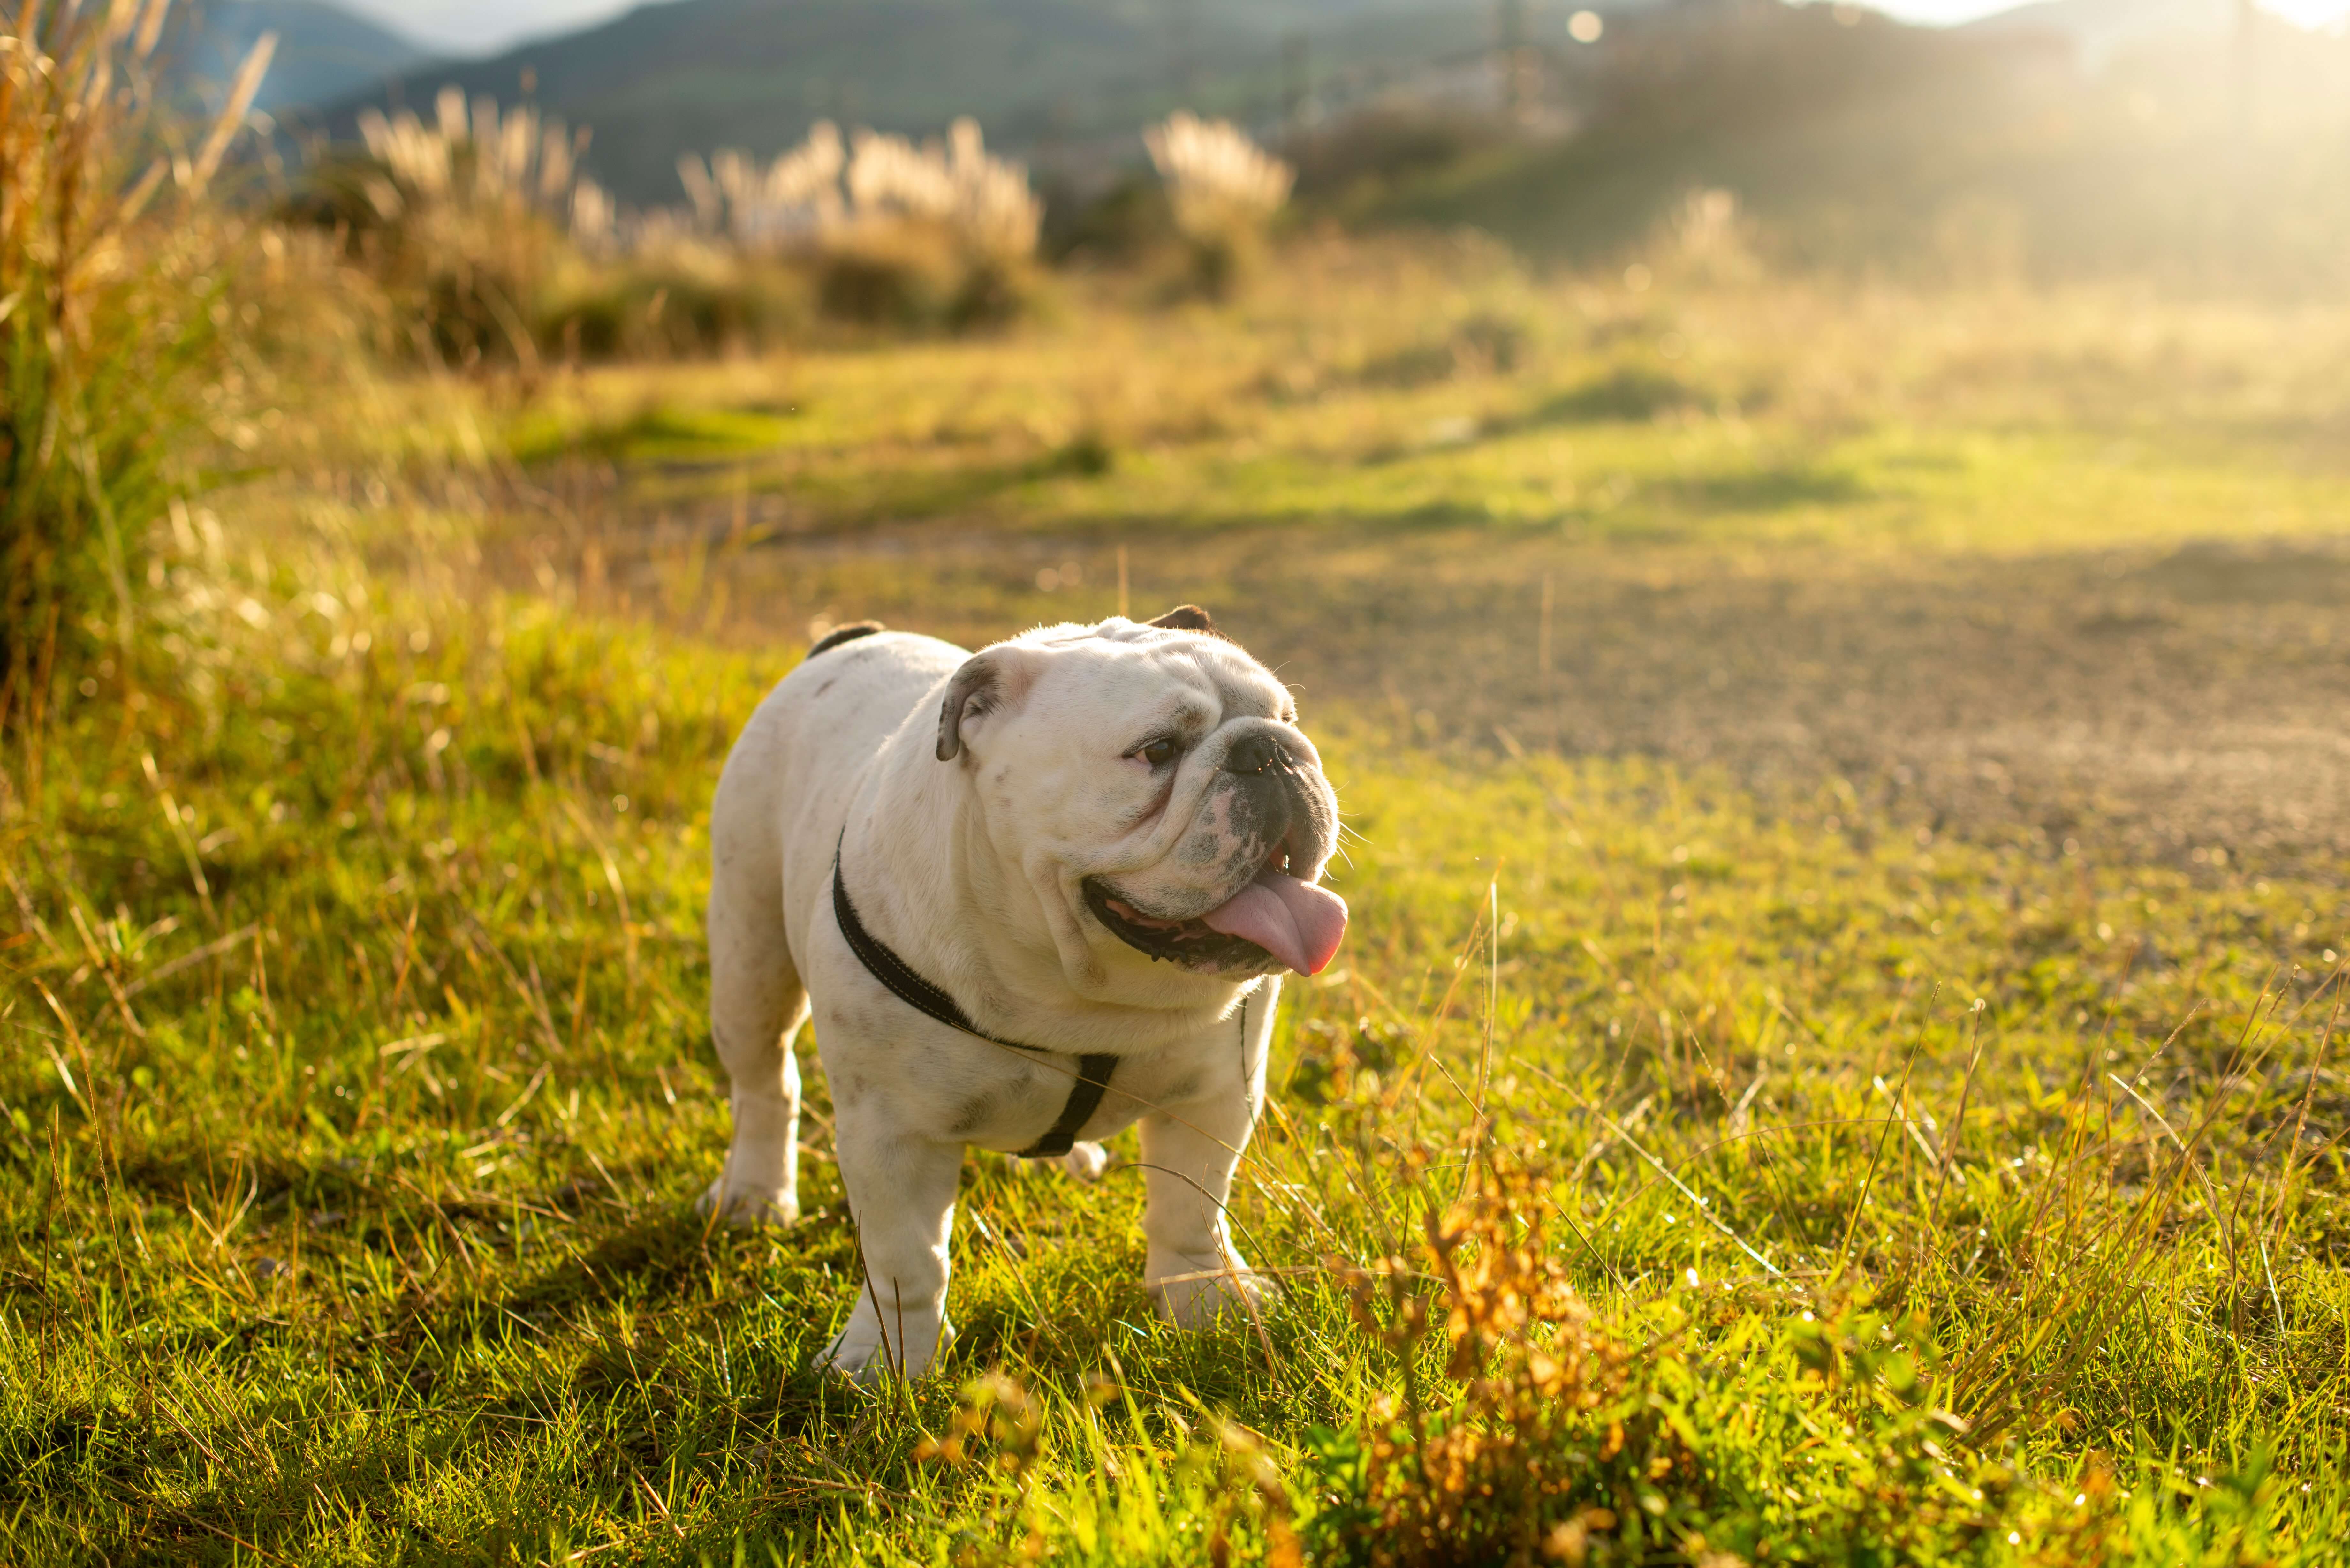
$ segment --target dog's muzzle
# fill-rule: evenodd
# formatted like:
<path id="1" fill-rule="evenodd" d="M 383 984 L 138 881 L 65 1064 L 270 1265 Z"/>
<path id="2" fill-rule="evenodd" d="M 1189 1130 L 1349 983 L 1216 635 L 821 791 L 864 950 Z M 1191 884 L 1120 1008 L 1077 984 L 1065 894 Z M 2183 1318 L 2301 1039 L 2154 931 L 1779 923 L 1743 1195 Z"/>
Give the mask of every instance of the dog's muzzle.
<path id="1" fill-rule="evenodd" d="M 1326 967 L 1343 937 L 1347 914 L 1343 899 L 1298 874 L 1318 871 L 1335 846 L 1336 818 L 1333 802 L 1318 774 L 1299 766 L 1279 731 L 1269 724 L 1248 731 L 1230 742 L 1219 766 L 1231 832 L 1241 846 L 1230 858 L 1242 879 L 1207 909 L 1187 916 L 1153 911 L 1099 877 L 1087 877 L 1081 886 L 1088 909 L 1107 929 L 1138 951 L 1207 973 L 1264 973 L 1286 968 L 1313 975 Z"/>

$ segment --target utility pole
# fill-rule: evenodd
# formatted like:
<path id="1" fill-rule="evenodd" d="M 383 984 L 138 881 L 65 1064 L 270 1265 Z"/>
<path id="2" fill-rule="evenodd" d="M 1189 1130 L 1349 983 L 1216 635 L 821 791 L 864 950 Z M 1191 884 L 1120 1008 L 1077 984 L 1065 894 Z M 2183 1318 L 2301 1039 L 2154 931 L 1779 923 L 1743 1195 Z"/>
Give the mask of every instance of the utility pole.
<path id="1" fill-rule="evenodd" d="M 2259 15 L 2256 0 L 2236 0 L 2232 94 L 2234 129 L 2240 141 L 2248 139 L 2255 129 L 2257 52 Z"/>
<path id="2" fill-rule="evenodd" d="M 2252 136 L 2253 119 L 2261 108 L 2258 79 L 2261 67 L 2261 10 L 2258 0 L 2235 0 L 2235 135 Z"/>
<path id="3" fill-rule="evenodd" d="M 1199 31 L 1200 0 L 1168 0 L 1170 60 L 1176 94 L 1187 107 L 1196 101 L 1200 92 Z"/>
<path id="4" fill-rule="evenodd" d="M 1503 119 L 1511 125 L 1523 125 L 1532 109 L 1532 57 L 1526 46 L 1525 0 L 1498 0 L 1496 68 Z"/>

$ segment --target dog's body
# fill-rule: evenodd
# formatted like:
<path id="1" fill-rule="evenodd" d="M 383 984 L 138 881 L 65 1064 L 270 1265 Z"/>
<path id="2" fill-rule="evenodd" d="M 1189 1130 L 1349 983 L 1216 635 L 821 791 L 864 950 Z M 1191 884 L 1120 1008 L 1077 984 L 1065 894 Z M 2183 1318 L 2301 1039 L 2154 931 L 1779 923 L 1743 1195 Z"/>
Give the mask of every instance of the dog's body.
<path id="1" fill-rule="evenodd" d="M 1106 1091 L 1073 1134 L 1096 1141 L 1140 1120 L 1147 1187 L 1147 1280 L 1169 1317 L 1190 1324 L 1257 1286 L 1232 1245 L 1221 1210 L 1257 1112 L 1281 968 L 1320 969 L 1344 929 L 1344 905 L 1313 886 L 1336 843 L 1335 801 L 1280 683 L 1187 607 L 1160 623 L 1048 628 L 972 656 L 931 639 L 879 631 L 816 651 L 762 702 L 730 756 L 713 805 L 710 936 L 714 1040 L 732 1077 L 735 1135 L 723 1171 L 703 1199 L 737 1221 L 795 1219 L 798 1077 L 791 1039 L 812 1015 L 834 1102 L 837 1156 L 868 1274 L 847 1323 L 821 1360 L 842 1373 L 921 1372 L 945 1343 L 949 1233 L 964 1146 L 1030 1153 L 1069 1108 L 1083 1057 L 1115 1058 Z M 838 899 L 853 926 L 962 1011 L 971 1030 L 925 1015 L 852 947 Z M 1066 1161 L 1080 1175 L 1100 1168 L 1098 1147 L 1080 1142 Z"/>

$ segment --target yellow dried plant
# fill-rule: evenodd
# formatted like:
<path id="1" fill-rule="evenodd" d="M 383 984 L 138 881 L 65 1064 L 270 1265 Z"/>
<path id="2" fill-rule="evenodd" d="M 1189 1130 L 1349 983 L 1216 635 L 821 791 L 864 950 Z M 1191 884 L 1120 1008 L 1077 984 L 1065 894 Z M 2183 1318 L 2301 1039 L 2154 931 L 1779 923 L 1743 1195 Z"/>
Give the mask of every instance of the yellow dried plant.
<path id="1" fill-rule="evenodd" d="M 784 253 L 816 251 L 869 241 L 879 232 L 915 226 L 941 234 L 965 255 L 1003 263 L 1024 262 L 1035 249 L 1043 212 L 1023 166 L 989 153 L 977 121 L 966 116 L 954 121 L 942 143 L 860 130 L 846 140 L 832 121 L 818 121 L 804 140 L 764 166 L 738 151 L 721 151 L 707 163 L 689 154 L 680 171 L 698 215 L 710 229 L 723 229 L 739 244 Z"/>
<path id="2" fill-rule="evenodd" d="M 172 493 L 165 437 L 193 421 L 219 336 L 213 312 L 234 219 L 203 202 L 250 112 L 276 44 L 265 33 L 240 65 L 221 113 L 190 136 L 162 109 L 153 61 L 170 0 L 25 0 L 0 18 L 0 722 L 16 679 L 82 645 L 110 639 L 129 656 L 147 530 Z"/>
<path id="3" fill-rule="evenodd" d="M 1227 119 L 1202 119 L 1187 110 L 1180 110 L 1144 132 L 1146 146 L 1164 184 L 1178 228 L 1195 242 L 1227 241 L 1256 234 L 1285 204 L 1296 176 L 1293 166 L 1263 150 L 1241 129 Z"/>
<path id="4" fill-rule="evenodd" d="M 1420 1568 L 1470 1563 L 1584 1562 L 1587 1539 L 1616 1525 L 1616 1511 L 1599 1501 L 1609 1469 L 1632 1459 L 1652 1480 L 1695 1463 L 1669 1430 L 1654 1429 L 1620 1408 L 1630 1382 L 1631 1353 L 1605 1332 L 1545 1244 L 1546 1202 L 1526 1173 L 1499 1165 L 1479 1168 L 1461 1201 L 1430 1216 L 1416 1256 L 1391 1256 L 1360 1267 L 1335 1262 L 1357 1324 L 1390 1355 L 1401 1374 L 1402 1395 L 1376 1407 L 1363 1425 L 1367 1558 L 1377 1568 Z M 1426 1379 L 1431 1338 L 1449 1389 Z"/>

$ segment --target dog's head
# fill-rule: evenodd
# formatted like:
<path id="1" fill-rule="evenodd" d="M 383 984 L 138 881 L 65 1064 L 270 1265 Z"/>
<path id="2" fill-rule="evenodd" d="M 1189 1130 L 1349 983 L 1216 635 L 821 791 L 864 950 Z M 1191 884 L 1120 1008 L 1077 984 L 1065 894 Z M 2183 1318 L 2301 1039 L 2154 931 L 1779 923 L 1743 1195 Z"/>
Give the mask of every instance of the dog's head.
<path id="1" fill-rule="evenodd" d="M 1345 931 L 1345 902 L 1316 884 L 1336 844 L 1336 801 L 1287 690 L 1263 665 L 1215 630 L 1206 612 L 1187 605 L 1144 625 L 1116 618 L 1096 625 L 1045 628 L 977 653 L 948 682 L 940 706 L 937 758 L 967 770 L 991 844 L 1044 898 L 1057 938 L 1076 938 L 1099 971 L 1113 972 L 1148 959 L 1227 981 L 1291 969 L 1312 974 L 1326 967 Z"/>

